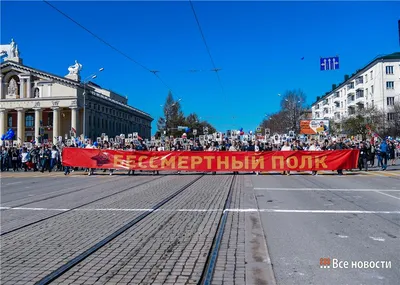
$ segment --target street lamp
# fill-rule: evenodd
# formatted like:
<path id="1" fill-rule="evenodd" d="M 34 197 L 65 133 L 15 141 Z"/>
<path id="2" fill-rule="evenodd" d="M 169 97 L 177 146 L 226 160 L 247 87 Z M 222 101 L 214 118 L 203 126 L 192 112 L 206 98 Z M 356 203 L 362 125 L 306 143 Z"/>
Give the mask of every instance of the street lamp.
<path id="1" fill-rule="evenodd" d="M 93 74 L 89 76 L 83 81 L 84 90 L 83 95 L 84 100 L 83 113 L 83 136 L 85 140 L 86 134 L 86 86 L 90 79 L 94 79 L 98 77 L 97 76 L 96 74 Z M 105 69 L 103 68 L 101 68 L 97 71 L 101 72 Z"/>

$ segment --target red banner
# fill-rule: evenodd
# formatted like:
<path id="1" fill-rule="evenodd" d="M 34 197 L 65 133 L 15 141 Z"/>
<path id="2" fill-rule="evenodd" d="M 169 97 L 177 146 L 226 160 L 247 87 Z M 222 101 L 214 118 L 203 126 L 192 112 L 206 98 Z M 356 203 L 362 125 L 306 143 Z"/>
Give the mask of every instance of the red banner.
<path id="1" fill-rule="evenodd" d="M 359 152 L 358 150 L 316 151 L 291 151 L 257 152 L 239 152 L 219 151 L 215 152 L 199 151 L 181 151 L 171 152 L 167 151 L 159 152 L 137 151 L 103 150 L 96 149 L 64 148 L 62 154 L 63 166 L 109 169 L 156 170 L 206 171 L 276 171 L 291 170 L 298 171 L 325 170 L 352 169 L 357 167 Z"/>

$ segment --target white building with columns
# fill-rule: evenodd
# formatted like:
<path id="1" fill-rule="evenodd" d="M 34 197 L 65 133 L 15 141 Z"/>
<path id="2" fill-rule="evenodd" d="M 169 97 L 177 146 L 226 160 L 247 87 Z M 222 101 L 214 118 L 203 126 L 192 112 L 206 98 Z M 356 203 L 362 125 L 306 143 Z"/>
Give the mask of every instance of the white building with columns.
<path id="1" fill-rule="evenodd" d="M 83 131 L 83 115 L 86 114 L 86 136 L 93 139 L 104 133 L 111 137 L 121 134 L 136 132 L 143 138 L 150 138 L 152 117 L 147 113 L 128 105 L 128 99 L 112 91 L 103 88 L 91 82 L 85 84 L 80 80 L 79 72 L 82 67 L 78 62 L 68 68 L 69 74 L 64 77 L 23 65 L 18 48 L 13 40 L 10 45 L 0 45 L 0 53 L 8 55 L 1 64 L 0 83 L 0 136 L 6 133 L 8 129 L 12 128 L 17 136 L 13 139 L 20 144 L 31 141 L 42 142 L 48 141 L 56 143 L 59 136 L 64 137 L 72 132 L 79 137 Z M 83 112 L 84 100 L 84 90 L 85 92 L 86 110 Z"/>
<path id="2" fill-rule="evenodd" d="M 351 76 L 346 75 L 342 84 L 332 86 L 332 90 L 321 97 L 318 97 L 316 102 L 312 106 L 312 115 L 313 119 L 328 119 L 336 123 L 340 123 L 344 119 L 353 115 L 356 113 L 357 108 L 366 108 L 375 107 L 383 111 L 386 115 L 386 120 L 391 122 L 395 117 L 393 105 L 400 103 L 400 52 L 374 58 L 370 63 L 358 70 Z"/>

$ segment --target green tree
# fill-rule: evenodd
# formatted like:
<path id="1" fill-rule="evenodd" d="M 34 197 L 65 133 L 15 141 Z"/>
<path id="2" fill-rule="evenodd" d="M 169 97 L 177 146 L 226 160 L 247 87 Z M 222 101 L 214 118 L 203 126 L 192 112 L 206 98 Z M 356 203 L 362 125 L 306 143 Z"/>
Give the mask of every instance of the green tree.
<path id="1" fill-rule="evenodd" d="M 171 90 L 167 96 L 163 109 L 164 116 L 159 118 L 157 122 L 157 127 L 158 129 L 157 134 L 164 134 L 164 130 L 168 136 L 180 137 L 185 131 L 177 130 L 178 126 L 185 126 L 191 129 L 187 135 L 191 137 L 192 135 L 193 129 L 197 129 L 197 134 L 199 135 L 203 133 L 203 127 L 209 127 L 209 133 L 217 132 L 211 124 L 206 121 L 201 121 L 196 113 L 192 113 L 185 117 L 181 109 L 180 99 L 176 100 L 174 99 Z"/>

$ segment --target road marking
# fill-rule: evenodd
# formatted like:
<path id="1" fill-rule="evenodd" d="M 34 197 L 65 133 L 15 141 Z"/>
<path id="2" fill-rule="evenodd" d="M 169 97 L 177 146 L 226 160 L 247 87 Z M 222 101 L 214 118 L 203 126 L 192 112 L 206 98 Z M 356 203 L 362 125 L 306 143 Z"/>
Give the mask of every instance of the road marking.
<path id="1" fill-rule="evenodd" d="M 396 171 L 397 172 L 384 171 L 380 171 L 378 172 L 368 172 L 369 174 L 370 175 L 382 177 L 396 177 L 400 176 L 400 172 Z"/>
<path id="2" fill-rule="evenodd" d="M 14 207 L 10 209 L 15 210 L 24 210 L 41 211 L 67 211 L 71 209 L 65 209 L 43 208 L 30 208 L 18 207 Z"/>
<path id="3" fill-rule="evenodd" d="M 148 211 L 173 212 L 214 212 L 218 211 L 231 212 L 258 212 L 281 213 L 322 213 L 343 214 L 347 214 L 351 213 L 358 214 L 400 214 L 400 211 L 370 211 L 348 210 L 307 210 L 285 209 L 251 209 L 253 208 L 245 209 L 185 209 L 159 209 L 155 210 L 151 209 L 136 209 L 124 208 L 120 209 L 116 208 L 89 208 L 71 209 L 49 208 L 36 208 L 14 207 L 0 207 L 0 210 L 20 210 L 43 211 L 107 211 L 113 212 L 124 211 L 133 211 L 131 212 L 139 211 L 144 212 Z"/>
<path id="4" fill-rule="evenodd" d="M 20 184 L 23 182 L 19 181 L 18 182 L 14 182 L 6 184 L 5 186 L 11 185 Z"/>
<path id="5" fill-rule="evenodd" d="M 348 236 L 344 235 L 338 235 L 339 238 L 348 238 Z"/>
<path id="6" fill-rule="evenodd" d="M 371 237 L 371 236 L 369 237 L 375 241 L 381 241 L 381 242 L 385 241 L 385 239 L 380 237 Z"/>
<path id="7" fill-rule="evenodd" d="M 380 191 L 383 189 L 356 189 L 336 188 L 332 189 L 326 188 L 261 188 L 257 187 L 253 189 L 256 190 L 275 191 L 358 191 L 362 192 L 375 191 Z M 400 190 L 400 189 L 386 189 L 388 190 L 383 190 L 386 191 L 395 192 L 399 192 Z"/>
<path id="8" fill-rule="evenodd" d="M 370 211 L 348 210 L 301 210 L 279 209 L 228 209 L 225 211 L 234 212 L 247 212 L 258 211 L 262 212 L 279 213 L 322 213 L 343 214 L 352 214 L 350 213 L 357 214 L 400 214 L 400 211 Z"/>
<path id="9" fill-rule="evenodd" d="M 400 200 L 400 198 L 389 194 L 384 193 L 379 191 L 375 191 L 376 193 L 380 193 L 380 194 L 388 196 L 396 199 Z M 386 191 L 385 189 L 384 191 Z"/>

